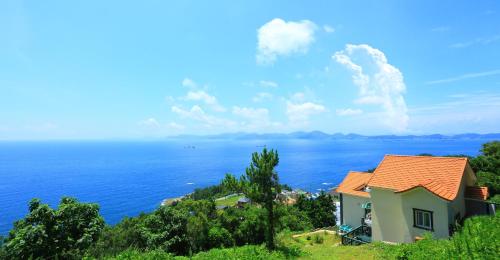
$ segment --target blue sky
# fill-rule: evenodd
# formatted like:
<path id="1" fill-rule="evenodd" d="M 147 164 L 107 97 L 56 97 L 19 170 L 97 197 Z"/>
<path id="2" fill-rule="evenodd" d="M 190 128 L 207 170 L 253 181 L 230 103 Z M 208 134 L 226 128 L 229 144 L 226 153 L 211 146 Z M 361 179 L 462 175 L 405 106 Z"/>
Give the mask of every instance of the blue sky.
<path id="1" fill-rule="evenodd" d="M 7 1 L 0 2 L 0 139 L 73 139 L 152 138 L 181 134 L 209 134 L 229 132 L 285 132 L 319 130 L 329 133 L 396 134 L 462 133 L 467 132 L 500 132 L 500 3 L 496 1 L 268 1 L 144 1 L 140 3 L 128 1 Z"/>

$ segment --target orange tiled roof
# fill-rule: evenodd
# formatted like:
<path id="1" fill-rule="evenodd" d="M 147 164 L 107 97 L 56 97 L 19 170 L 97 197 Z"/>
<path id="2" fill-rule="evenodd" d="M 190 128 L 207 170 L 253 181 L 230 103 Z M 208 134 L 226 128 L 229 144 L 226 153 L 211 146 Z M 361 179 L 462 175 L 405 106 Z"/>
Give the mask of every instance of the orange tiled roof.
<path id="1" fill-rule="evenodd" d="M 487 200 L 487 199 L 489 195 L 488 188 L 486 187 L 479 187 L 475 186 L 477 187 L 466 187 L 465 193 L 465 197 L 468 198 L 479 200 Z"/>
<path id="2" fill-rule="evenodd" d="M 390 189 L 396 192 L 404 192 L 419 187 L 424 188 L 442 198 L 449 201 L 453 200 L 457 195 L 465 168 L 467 164 L 467 158 L 455 157 L 412 156 L 392 155 L 386 155 L 382 161 L 376 169 L 368 183 L 368 186 Z"/>
<path id="3" fill-rule="evenodd" d="M 337 192 L 357 196 L 365 197 L 369 198 L 370 194 L 367 192 L 360 190 L 365 187 L 372 174 L 364 172 L 354 172 L 352 171 L 348 173 L 348 174 L 340 184 L 336 190 Z"/>

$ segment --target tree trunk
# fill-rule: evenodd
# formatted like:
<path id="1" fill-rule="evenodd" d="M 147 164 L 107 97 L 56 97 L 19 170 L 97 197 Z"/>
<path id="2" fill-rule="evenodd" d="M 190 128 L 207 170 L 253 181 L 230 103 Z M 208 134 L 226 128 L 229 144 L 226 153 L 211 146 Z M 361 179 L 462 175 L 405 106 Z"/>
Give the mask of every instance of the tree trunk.
<path id="1" fill-rule="evenodd" d="M 273 204 L 271 200 L 271 203 L 267 203 L 268 219 L 268 232 L 266 244 L 267 244 L 267 248 L 270 250 L 274 250 L 275 249 L 274 232 L 274 219 Z"/>

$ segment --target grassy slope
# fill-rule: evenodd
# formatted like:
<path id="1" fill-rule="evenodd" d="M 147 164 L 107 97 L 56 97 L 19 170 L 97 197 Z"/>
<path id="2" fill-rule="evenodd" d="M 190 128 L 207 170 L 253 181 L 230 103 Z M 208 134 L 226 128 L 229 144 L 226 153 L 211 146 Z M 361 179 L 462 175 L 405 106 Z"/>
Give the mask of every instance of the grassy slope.
<path id="1" fill-rule="evenodd" d="M 380 254 L 379 249 L 371 245 L 355 246 L 341 246 L 339 237 L 335 235 L 324 233 L 326 232 L 322 232 L 309 235 L 310 239 L 308 241 L 308 235 L 304 235 L 294 238 L 291 236 L 282 237 L 282 243 L 290 247 L 298 247 L 305 253 L 298 259 L 376 259 Z M 316 238 L 317 235 L 320 238 Z"/>
<path id="2" fill-rule="evenodd" d="M 291 233 L 282 234 L 279 239 L 281 244 L 286 246 L 289 250 L 297 247 L 302 253 L 298 259 L 376 259 L 380 258 L 380 249 L 372 245 L 356 246 L 339 246 L 340 240 L 337 236 L 321 232 L 316 234 L 311 235 L 309 240 L 307 234 L 293 239 Z M 205 260 L 229 260 L 236 259 L 240 260 L 245 259 L 296 259 L 290 255 L 286 258 L 286 254 L 282 251 L 269 252 L 262 246 L 245 246 L 225 249 L 214 249 L 194 255 L 192 259 Z M 186 257 L 175 257 L 161 251 L 141 252 L 129 250 L 115 257 L 105 259 L 157 259 L 180 260 L 186 260 L 190 258 Z M 321 238 L 315 238 L 316 235 Z M 317 241 L 322 239 L 322 242 Z"/>
<path id="3" fill-rule="evenodd" d="M 236 195 L 238 196 L 233 196 L 225 199 L 221 199 L 215 200 L 216 206 L 222 206 L 220 205 L 231 206 L 235 206 L 237 202 L 239 199 L 245 197 L 242 195 Z"/>

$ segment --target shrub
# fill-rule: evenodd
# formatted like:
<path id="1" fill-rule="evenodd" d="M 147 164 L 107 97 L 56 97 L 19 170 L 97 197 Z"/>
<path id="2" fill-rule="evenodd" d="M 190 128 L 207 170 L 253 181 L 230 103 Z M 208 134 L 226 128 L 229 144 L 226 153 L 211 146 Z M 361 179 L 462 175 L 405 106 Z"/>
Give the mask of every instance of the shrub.
<path id="1" fill-rule="evenodd" d="M 228 230 L 222 227 L 217 227 L 217 226 L 211 228 L 208 233 L 208 243 L 210 247 L 211 248 L 230 247 L 234 245 L 234 240 Z"/>
<path id="2" fill-rule="evenodd" d="M 414 243 L 404 244 L 393 246 L 377 244 L 377 246 L 382 247 L 387 258 L 404 259 L 423 259 L 432 256 L 433 259 L 495 259 L 499 254 L 498 246 L 500 243 L 500 215 L 488 216 L 474 217 L 466 220 L 462 229 L 454 234 L 449 240 L 442 239 L 438 240 L 432 238 L 431 234 L 426 234 L 423 240 Z"/>
<path id="3" fill-rule="evenodd" d="M 324 237 L 317 234 L 314 236 L 314 242 L 318 244 L 322 244 L 324 241 Z"/>
<path id="4" fill-rule="evenodd" d="M 248 246 L 237 247 L 225 249 L 213 249 L 206 252 L 202 252 L 197 254 L 192 257 L 193 260 L 240 260 L 267 259 L 271 260 L 284 259 L 286 258 L 282 252 L 278 251 L 268 251 L 265 247 L 261 246 L 252 246 L 248 245 Z"/>

